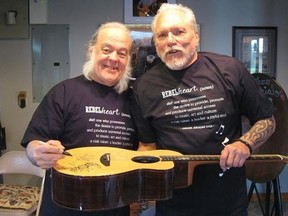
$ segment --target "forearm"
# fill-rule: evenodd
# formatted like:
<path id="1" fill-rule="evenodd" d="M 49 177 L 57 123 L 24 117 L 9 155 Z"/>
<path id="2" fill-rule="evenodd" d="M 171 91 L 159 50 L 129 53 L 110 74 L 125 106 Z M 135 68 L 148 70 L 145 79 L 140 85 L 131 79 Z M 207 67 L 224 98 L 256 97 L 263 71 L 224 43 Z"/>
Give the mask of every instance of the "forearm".
<path id="1" fill-rule="evenodd" d="M 272 118 L 269 118 L 257 121 L 242 137 L 241 135 L 241 139 L 249 143 L 253 150 L 254 149 L 255 149 L 262 145 L 274 132 L 276 127 L 274 116 L 270 117 Z"/>

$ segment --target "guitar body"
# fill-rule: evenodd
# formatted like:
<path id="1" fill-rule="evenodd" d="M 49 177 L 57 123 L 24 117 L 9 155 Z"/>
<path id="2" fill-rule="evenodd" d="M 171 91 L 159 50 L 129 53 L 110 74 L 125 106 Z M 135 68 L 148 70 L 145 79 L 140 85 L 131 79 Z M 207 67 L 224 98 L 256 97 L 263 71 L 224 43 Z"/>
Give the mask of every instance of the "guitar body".
<path id="1" fill-rule="evenodd" d="M 135 202 L 139 200 L 160 200 L 172 198 L 174 175 L 174 163 L 171 161 L 155 161 L 159 155 L 181 155 L 180 153 L 172 151 L 164 150 L 149 151 L 149 156 L 153 156 L 151 161 L 141 161 L 135 162 L 131 159 L 144 156 L 148 154 L 148 152 L 134 151 L 116 148 L 104 147 L 85 147 L 68 150 L 72 157 L 67 156 L 57 162 L 56 166 L 52 170 L 52 198 L 58 204 L 67 208 L 89 211 L 90 210 L 104 210 L 121 207 Z M 107 155 L 108 152 L 109 158 L 102 157 Z M 109 159 L 109 165 L 105 162 Z"/>
<path id="2" fill-rule="evenodd" d="M 56 165 L 52 169 L 52 199 L 58 204 L 64 207 L 83 211 L 100 210 L 105 210 L 122 207 L 131 204 L 140 200 L 163 200 L 171 198 L 174 188 L 186 187 L 192 184 L 194 170 L 196 166 L 203 164 L 219 163 L 220 155 L 183 155 L 177 152 L 169 150 L 135 151 L 109 147 L 84 147 L 67 150 L 73 156 L 67 156 L 62 159 L 58 160 Z M 287 156 L 279 155 L 252 155 L 247 159 L 246 163 L 278 163 L 285 164 L 288 160 Z"/>

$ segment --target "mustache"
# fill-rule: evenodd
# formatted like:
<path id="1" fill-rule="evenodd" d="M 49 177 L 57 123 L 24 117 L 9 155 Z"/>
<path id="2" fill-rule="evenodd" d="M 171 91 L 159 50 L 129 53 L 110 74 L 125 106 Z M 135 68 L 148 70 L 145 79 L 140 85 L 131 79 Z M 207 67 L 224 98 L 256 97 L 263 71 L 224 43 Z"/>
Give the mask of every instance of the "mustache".
<path id="1" fill-rule="evenodd" d="M 176 46 L 172 46 L 174 47 L 170 47 L 165 50 L 165 55 L 167 55 L 167 54 L 179 51 L 184 52 L 182 47 Z"/>

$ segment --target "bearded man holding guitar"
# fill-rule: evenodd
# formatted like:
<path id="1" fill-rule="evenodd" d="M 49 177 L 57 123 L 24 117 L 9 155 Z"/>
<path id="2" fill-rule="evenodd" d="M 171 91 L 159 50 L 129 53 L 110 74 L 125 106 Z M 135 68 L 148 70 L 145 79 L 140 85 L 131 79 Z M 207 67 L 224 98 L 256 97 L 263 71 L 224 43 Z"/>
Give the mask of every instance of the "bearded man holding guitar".
<path id="1" fill-rule="evenodd" d="M 234 58 L 213 53 L 197 52 L 197 48 L 199 44 L 199 37 L 196 19 L 192 10 L 181 5 L 163 3 L 153 19 L 151 26 L 157 53 L 162 61 L 147 71 L 134 82 L 133 89 L 134 110 L 140 143 L 139 150 L 152 150 L 157 149 L 177 151 L 184 155 L 220 155 L 218 164 L 204 164 L 196 167 L 193 176 L 193 184 L 188 187 L 174 190 L 171 199 L 156 202 L 156 216 L 189 216 L 193 215 L 210 216 L 247 216 L 248 201 L 247 196 L 245 169 L 243 165 L 254 149 L 262 145 L 275 131 L 274 106 L 264 94 L 254 79 L 241 62 Z M 243 115 L 248 118 L 252 126 L 246 133 L 242 134 L 241 119 Z"/>

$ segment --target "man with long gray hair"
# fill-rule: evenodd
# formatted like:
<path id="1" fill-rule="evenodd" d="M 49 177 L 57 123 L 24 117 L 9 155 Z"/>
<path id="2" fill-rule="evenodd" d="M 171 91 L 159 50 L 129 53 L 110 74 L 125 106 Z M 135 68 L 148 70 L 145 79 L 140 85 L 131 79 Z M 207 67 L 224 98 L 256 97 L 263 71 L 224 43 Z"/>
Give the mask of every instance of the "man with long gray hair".
<path id="1" fill-rule="evenodd" d="M 31 120 L 21 143 L 26 148 L 27 156 L 33 164 L 47 170 L 42 203 L 40 212 L 41 216 L 79 216 L 83 215 L 88 216 L 129 216 L 129 206 L 107 211 L 81 211 L 65 208 L 53 202 L 51 194 L 51 173 L 49 168 L 53 167 L 60 158 L 67 157 L 63 153 L 64 150 L 80 147 L 95 146 L 105 146 L 123 148 L 132 150 L 137 148 L 137 140 L 135 134 L 134 125 L 130 111 L 130 106 L 128 82 L 130 74 L 130 51 L 132 43 L 129 30 L 122 24 L 115 22 L 111 22 L 103 25 L 97 30 L 88 44 L 87 53 L 88 60 L 83 67 L 83 75 L 63 81 L 52 88 L 44 98 L 35 112 Z M 126 129 L 124 134 L 121 135 L 121 139 L 117 138 L 116 131 L 108 131 L 107 128 L 116 128 L 119 123 Z"/>

